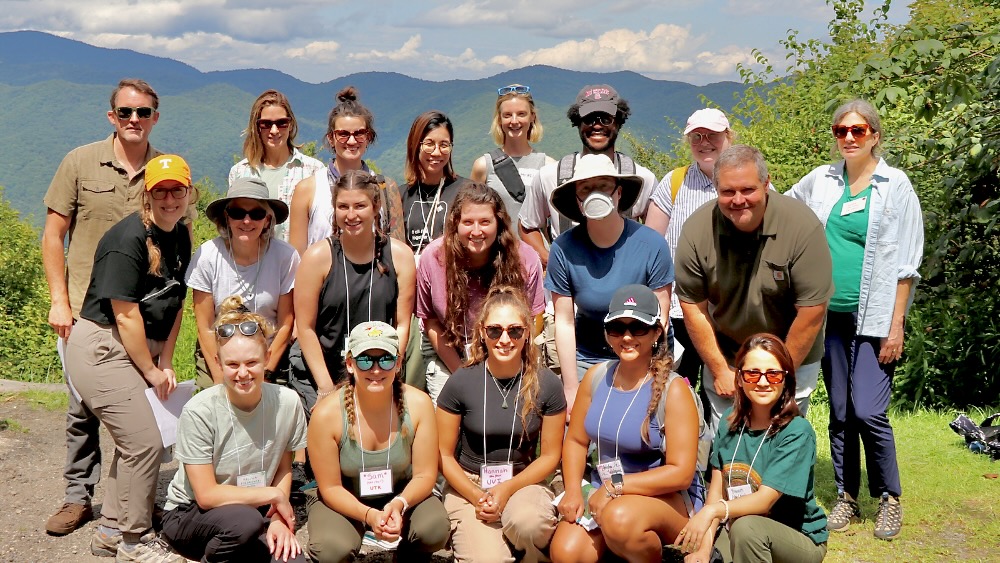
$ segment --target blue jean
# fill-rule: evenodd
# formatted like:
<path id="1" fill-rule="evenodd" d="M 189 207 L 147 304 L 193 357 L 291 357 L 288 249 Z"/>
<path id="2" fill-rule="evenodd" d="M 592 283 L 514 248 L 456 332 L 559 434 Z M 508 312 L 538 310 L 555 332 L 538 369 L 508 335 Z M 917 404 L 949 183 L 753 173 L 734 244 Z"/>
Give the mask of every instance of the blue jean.
<path id="1" fill-rule="evenodd" d="M 856 335 L 857 313 L 828 312 L 825 340 L 826 353 L 822 361 L 823 374 L 830 401 L 829 433 L 835 480 L 839 492 L 845 492 L 856 499 L 860 488 L 860 444 L 864 445 L 870 495 L 875 498 L 886 492 L 894 496 L 901 495 L 901 488 L 893 430 L 887 415 L 896 363 L 880 364 L 878 358 L 881 346 L 881 338 Z"/>

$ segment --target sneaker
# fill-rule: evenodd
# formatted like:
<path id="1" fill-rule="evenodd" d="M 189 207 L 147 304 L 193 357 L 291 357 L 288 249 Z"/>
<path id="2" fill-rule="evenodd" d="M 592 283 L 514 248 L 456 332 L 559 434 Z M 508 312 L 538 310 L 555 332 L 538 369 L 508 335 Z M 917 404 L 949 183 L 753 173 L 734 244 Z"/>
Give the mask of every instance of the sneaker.
<path id="1" fill-rule="evenodd" d="M 116 563 L 185 563 L 186 559 L 177 553 L 161 538 L 157 536 L 155 532 L 151 531 L 142 536 L 137 544 L 130 547 L 123 542 L 118 545 L 116 556 Z"/>
<path id="2" fill-rule="evenodd" d="M 91 545 L 91 553 L 96 556 L 103 557 L 116 557 L 118 546 L 122 540 L 122 536 L 121 532 L 115 529 L 99 525 L 92 538 Z"/>
<path id="3" fill-rule="evenodd" d="M 879 539 L 887 540 L 891 540 L 898 536 L 901 530 L 902 522 L 902 508 L 898 498 L 891 496 L 887 493 L 882 494 L 875 520 L 874 536 Z"/>
<path id="4" fill-rule="evenodd" d="M 49 518 L 46 524 L 46 532 L 52 535 L 64 535 L 69 534 L 83 525 L 93 519 L 93 511 L 90 504 L 80 504 L 67 502 L 53 515 Z"/>
<path id="5" fill-rule="evenodd" d="M 860 510 L 857 502 L 853 499 L 847 493 L 841 492 L 833 509 L 828 516 L 827 530 L 832 531 L 846 531 L 851 523 L 857 521 L 860 517 Z"/>

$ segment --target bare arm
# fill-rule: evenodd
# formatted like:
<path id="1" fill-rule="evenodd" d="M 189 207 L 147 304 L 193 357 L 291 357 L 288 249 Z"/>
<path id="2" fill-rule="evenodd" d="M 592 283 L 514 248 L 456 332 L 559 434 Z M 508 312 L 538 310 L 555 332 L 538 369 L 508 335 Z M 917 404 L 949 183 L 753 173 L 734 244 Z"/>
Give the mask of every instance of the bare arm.
<path id="1" fill-rule="evenodd" d="M 544 237 L 539 229 L 527 229 L 518 220 L 518 228 L 521 239 L 534 249 L 537 253 L 542 263 L 543 268 L 547 267 L 549 252 L 545 245 Z"/>
<path id="2" fill-rule="evenodd" d="M 68 338 L 72 328 L 73 320 L 72 311 L 69 301 L 65 260 L 65 238 L 71 222 L 70 218 L 49 209 L 47 213 L 41 241 L 42 259 L 50 296 L 50 306 L 48 322 L 60 338 Z"/>
<path id="3" fill-rule="evenodd" d="M 287 504 L 290 488 L 291 452 L 286 452 L 283 457 L 274 481 L 275 485 L 263 487 L 244 487 L 219 484 L 216 478 L 214 466 L 210 464 L 182 464 L 183 469 L 186 473 L 194 494 L 198 506 L 204 510 L 208 510 L 222 506 L 239 504 L 257 507 L 268 504 L 277 504 L 283 501 Z M 287 459 L 287 468 L 283 477 L 281 473 Z"/>
<path id="4" fill-rule="evenodd" d="M 482 156 L 475 160 L 470 173 L 470 179 L 474 182 L 481 183 L 485 183 L 487 179 L 487 174 L 486 157 Z"/>
<path id="5" fill-rule="evenodd" d="M 183 314 L 183 310 L 181 307 L 177 312 L 170 332 L 162 348 L 158 358 L 158 367 L 165 370 L 173 370 L 172 362 L 177 340 L 180 330 Z"/>
<path id="6" fill-rule="evenodd" d="M 482 489 L 470 480 L 455 457 L 455 452 L 461 428 L 461 415 L 448 412 L 441 408 L 436 408 L 436 418 L 439 437 L 439 451 L 442 474 L 453 489 L 474 506 L 478 504 L 484 493 Z"/>
<path id="7" fill-rule="evenodd" d="M 711 370 L 715 383 L 715 390 L 718 395 L 724 397 L 732 397 L 735 391 L 735 372 L 729 365 L 720 348 L 709 317 L 708 302 L 690 303 L 681 300 L 680 305 L 683 312 L 685 326 L 698 353 L 707 367 Z"/>
<path id="8" fill-rule="evenodd" d="M 665 333 L 667 332 L 669 323 L 670 321 L 669 312 L 671 308 L 671 302 L 672 284 L 667 284 L 669 285 L 654 290 L 654 294 L 657 298 L 661 317 L 660 323 Z"/>
<path id="9" fill-rule="evenodd" d="M 813 345 L 818 334 L 824 323 L 827 307 L 825 303 L 821 305 L 809 306 L 796 306 L 796 316 L 789 328 L 785 343 L 796 368 L 800 367 Z"/>
<path id="10" fill-rule="evenodd" d="M 321 500 L 326 506 L 348 518 L 370 524 L 374 520 L 366 520 L 366 516 L 371 512 L 377 512 L 359 501 L 342 483 L 339 459 L 339 444 L 343 434 L 347 430 L 342 427 L 342 410 L 343 406 L 339 400 L 319 401 L 313 411 L 308 429 L 308 442 L 307 451 L 316 480 Z"/>
<path id="11" fill-rule="evenodd" d="M 444 328 L 440 321 L 436 318 L 426 318 L 424 322 L 425 333 L 432 347 L 439 357 L 445 364 L 449 371 L 453 373 L 461 367 L 462 363 L 457 351 L 451 346 L 445 343 Z"/>
<path id="12" fill-rule="evenodd" d="M 217 356 L 217 345 L 213 328 L 215 320 L 215 313 L 214 300 L 212 294 L 198 290 L 192 290 L 194 314 L 197 328 L 198 342 L 213 381 L 216 384 L 222 383 L 222 371 Z"/>
<path id="13" fill-rule="evenodd" d="M 664 236 L 669 224 L 670 216 L 665 213 L 653 200 L 648 207 L 645 221 L 645 225 L 657 231 Z"/>
<path id="14" fill-rule="evenodd" d="M 573 404 L 573 410 L 562 448 L 562 469 L 564 478 L 565 492 L 563 499 L 559 504 L 558 511 L 561 516 L 571 522 L 576 521 L 583 513 L 587 500 L 582 497 L 580 483 L 584 480 L 587 458 L 587 452 L 590 442 L 584 427 L 584 421 L 592 400 L 591 391 L 595 368 L 591 366 L 580 383 Z"/>
<path id="15" fill-rule="evenodd" d="M 555 316 L 555 340 L 558 358 L 560 363 L 564 390 L 567 402 L 567 412 L 571 414 L 575 411 L 574 404 L 578 393 L 577 389 L 579 385 L 577 374 L 574 302 L 572 297 L 552 293 Z"/>
<path id="16" fill-rule="evenodd" d="M 414 506 L 429 497 L 436 483 L 438 473 L 439 441 L 433 404 L 426 394 L 412 387 L 404 386 L 405 401 L 414 426 L 414 434 L 411 453 L 412 477 L 408 484 L 397 496 L 403 497 L 410 506 Z"/>
<path id="17" fill-rule="evenodd" d="M 328 244 L 324 241 L 319 241 L 308 249 L 302 259 L 296 277 L 296 286 L 293 299 L 295 315 L 295 323 L 298 340 L 305 362 L 317 385 L 317 391 L 325 396 L 334 390 L 333 381 L 325 362 L 324 354 L 316 330 L 316 322 L 318 314 L 320 292 L 330 268 L 331 259 Z"/>
<path id="18" fill-rule="evenodd" d="M 269 347 L 269 356 L 266 369 L 274 371 L 277 368 L 285 351 L 290 343 L 294 324 L 293 304 L 294 300 L 294 289 L 288 293 L 280 296 L 278 302 L 276 331 L 273 339 Z"/>
<path id="19" fill-rule="evenodd" d="M 308 246 L 308 237 L 309 215 L 315 191 L 315 177 L 309 177 L 299 182 L 293 192 L 290 205 L 289 222 L 289 243 L 297 250 L 300 255 L 304 255 Z"/>

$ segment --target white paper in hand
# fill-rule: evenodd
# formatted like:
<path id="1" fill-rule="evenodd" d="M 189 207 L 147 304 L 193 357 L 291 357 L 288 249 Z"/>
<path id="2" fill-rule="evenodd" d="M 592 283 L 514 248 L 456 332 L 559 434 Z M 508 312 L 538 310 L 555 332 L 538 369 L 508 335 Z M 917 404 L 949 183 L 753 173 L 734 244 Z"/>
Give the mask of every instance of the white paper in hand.
<path id="1" fill-rule="evenodd" d="M 185 403 L 193 397 L 195 387 L 193 379 L 185 382 L 178 383 L 175 389 L 168 397 L 166 401 L 160 401 L 154 388 L 147 388 L 145 392 L 152 409 L 159 430 L 164 448 L 168 448 L 176 443 L 176 436 L 177 422 Z"/>

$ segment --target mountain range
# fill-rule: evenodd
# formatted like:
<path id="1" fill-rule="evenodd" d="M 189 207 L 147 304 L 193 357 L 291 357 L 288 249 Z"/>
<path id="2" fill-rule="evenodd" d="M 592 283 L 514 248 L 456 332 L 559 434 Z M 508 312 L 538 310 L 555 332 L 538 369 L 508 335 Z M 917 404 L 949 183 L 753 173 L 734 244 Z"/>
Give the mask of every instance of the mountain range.
<path id="1" fill-rule="evenodd" d="M 460 174 L 467 175 L 475 158 L 494 147 L 488 132 L 498 87 L 512 83 L 529 84 L 546 133 L 538 148 L 557 158 L 579 148 L 579 138 L 564 114 L 580 89 L 586 84 L 611 83 L 631 105 L 632 115 L 622 130 L 667 151 L 680 133 L 672 123 L 682 125 L 691 112 L 703 106 L 702 96 L 728 110 L 743 85 L 731 81 L 698 86 L 681 82 L 654 80 L 633 72 L 595 73 L 570 71 L 547 66 L 529 66 L 481 79 L 434 82 L 386 72 L 357 73 L 319 84 L 305 82 L 276 70 L 262 69 L 204 72 L 174 60 L 123 49 L 107 49 L 36 31 L 0 32 L 0 174 L 0 186 L 14 207 L 40 225 L 46 212 L 41 200 L 61 159 L 72 148 L 106 137 L 112 130 L 105 117 L 111 88 L 123 77 L 141 77 L 150 83 L 160 95 L 160 119 L 151 137 L 155 147 L 186 157 L 196 178 L 209 178 L 217 187 L 224 188 L 228 171 L 243 148 L 241 134 L 247 123 L 250 107 L 259 93 L 272 87 L 288 95 L 300 125 L 297 142 L 322 141 L 328 114 L 340 89 L 349 84 L 358 87 L 361 101 L 373 111 L 379 140 L 369 148 L 366 158 L 401 184 L 406 136 L 413 119 L 427 109 L 438 109 L 448 114 L 455 126 L 454 166 Z"/>

